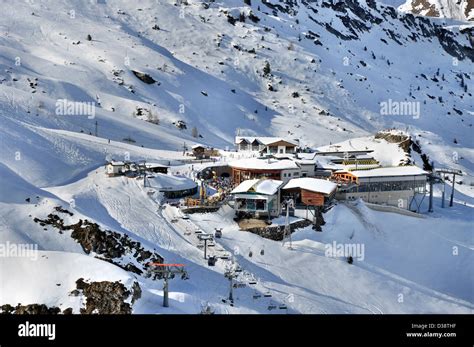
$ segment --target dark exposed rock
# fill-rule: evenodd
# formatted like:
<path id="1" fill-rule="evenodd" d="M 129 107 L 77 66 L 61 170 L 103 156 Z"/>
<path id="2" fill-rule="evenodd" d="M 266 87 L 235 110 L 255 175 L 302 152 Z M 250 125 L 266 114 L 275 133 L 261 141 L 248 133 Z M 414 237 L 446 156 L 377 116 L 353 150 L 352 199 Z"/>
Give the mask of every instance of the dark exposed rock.
<path id="1" fill-rule="evenodd" d="M 389 132 L 382 131 L 377 133 L 376 132 L 375 139 L 383 139 L 390 143 L 401 143 L 411 139 L 408 135 L 400 133 L 401 134 L 397 134 Z"/>
<path id="2" fill-rule="evenodd" d="M 98 224 L 80 219 L 77 223 L 70 225 L 65 225 L 63 220 L 57 215 L 53 214 L 49 214 L 47 219 L 40 219 L 36 218 L 33 220 L 41 225 L 50 225 L 58 229 L 61 234 L 64 231 L 71 231 L 70 236 L 78 242 L 86 254 L 94 253 L 98 255 L 96 257 L 120 267 L 127 271 L 140 275 L 149 275 L 146 271 L 148 262 L 155 262 L 159 263 L 163 262 L 163 258 L 158 254 L 144 248 L 140 242 L 133 240 L 127 235 L 108 230 L 102 230 Z M 129 262 L 125 263 L 122 258 L 126 255 L 130 255 L 135 258 L 137 263 L 135 264 Z"/>
<path id="3" fill-rule="evenodd" d="M 245 230 L 258 235 L 262 237 L 276 241 L 282 241 L 284 236 L 284 228 L 283 224 L 278 226 L 258 227 L 253 228 L 249 228 Z M 298 221 L 290 224 L 290 229 L 292 233 L 297 229 L 306 227 L 312 224 L 312 222 L 307 220 Z"/>
<path id="4" fill-rule="evenodd" d="M 187 129 L 187 125 L 185 121 L 179 120 L 171 124 L 175 125 L 178 129 L 183 130 Z"/>
<path id="5" fill-rule="evenodd" d="M 86 300 L 86 307 L 79 310 L 81 314 L 132 314 L 132 308 L 130 304 L 125 302 L 132 294 L 132 299 L 141 297 L 141 289 L 136 281 L 132 287 L 133 293 L 126 288 L 123 284 L 117 281 L 115 282 L 106 281 L 86 283 L 82 278 L 76 281 L 77 290 L 81 290 Z"/>
<path id="6" fill-rule="evenodd" d="M 0 306 L 0 310 L 1 314 L 12 314 L 14 311 L 14 307 L 12 305 L 8 304 L 3 304 L 5 305 Z"/>
<path id="7" fill-rule="evenodd" d="M 7 314 L 30 315 L 55 315 L 61 312 L 58 307 L 49 307 L 43 304 L 33 304 L 23 305 L 19 304 L 15 307 L 9 304 L 3 304 L 0 308 L 2 314 Z"/>
<path id="8" fill-rule="evenodd" d="M 139 282 L 134 282 L 132 288 L 132 297 L 131 301 L 132 305 L 139 299 L 141 298 L 142 292 L 142 291 L 138 283 Z"/>
<path id="9" fill-rule="evenodd" d="M 64 309 L 62 313 L 65 315 L 68 315 L 73 314 L 73 310 L 70 306 L 69 308 Z"/>
<path id="10" fill-rule="evenodd" d="M 56 211 L 62 213 L 68 214 L 69 216 L 73 216 L 74 214 L 66 209 L 62 208 L 62 206 L 57 206 L 53 209 Z"/>
<path id="11" fill-rule="evenodd" d="M 133 70 L 132 69 L 133 74 L 139 79 L 143 82 L 147 84 L 153 84 L 157 82 L 149 75 L 145 73 L 140 72 Z"/>

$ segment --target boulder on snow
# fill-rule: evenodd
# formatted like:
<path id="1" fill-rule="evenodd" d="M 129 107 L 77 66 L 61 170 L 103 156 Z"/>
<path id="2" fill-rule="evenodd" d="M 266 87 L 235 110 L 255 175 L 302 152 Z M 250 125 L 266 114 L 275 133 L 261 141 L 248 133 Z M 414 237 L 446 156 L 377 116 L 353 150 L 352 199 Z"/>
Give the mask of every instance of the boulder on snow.
<path id="1" fill-rule="evenodd" d="M 133 70 L 132 69 L 133 74 L 139 79 L 143 82 L 147 84 L 152 84 L 156 83 L 156 80 L 155 80 L 149 75 L 145 73 L 140 72 Z"/>

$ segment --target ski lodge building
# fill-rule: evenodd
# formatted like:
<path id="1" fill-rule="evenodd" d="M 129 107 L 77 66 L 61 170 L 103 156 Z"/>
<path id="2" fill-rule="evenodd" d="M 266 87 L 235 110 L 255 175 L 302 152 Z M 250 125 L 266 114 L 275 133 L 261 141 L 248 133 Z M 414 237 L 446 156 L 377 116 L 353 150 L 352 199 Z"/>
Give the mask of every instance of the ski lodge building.
<path id="1" fill-rule="evenodd" d="M 146 171 L 154 173 L 160 173 L 167 174 L 168 172 L 169 167 L 168 166 L 157 163 L 145 163 Z"/>
<path id="2" fill-rule="evenodd" d="M 107 163 L 105 167 L 107 176 L 111 177 L 123 175 L 125 172 L 129 170 L 130 164 L 122 161 L 116 161 L 112 160 Z"/>
<path id="3" fill-rule="evenodd" d="M 398 208 L 409 209 L 414 201 L 417 194 L 426 194 L 427 172 L 415 166 L 399 166 L 397 167 L 389 167 L 361 170 L 341 170 L 333 173 L 333 180 L 338 181 L 341 185 L 336 195 L 336 199 L 347 200 L 354 200 L 360 198 L 369 203 L 379 204 L 400 207 Z"/>
<path id="4" fill-rule="evenodd" d="M 295 160 L 285 159 L 269 158 L 255 158 L 243 159 L 231 162 L 229 165 L 232 170 L 232 179 L 235 184 L 239 184 L 247 180 L 262 178 L 267 178 L 275 180 L 280 180 L 286 182 L 293 178 L 297 178 L 301 176 L 301 168 Z"/>
<path id="5" fill-rule="evenodd" d="M 177 199 L 181 198 L 195 195 L 198 191 L 198 187 L 197 183 L 187 177 L 170 175 L 158 173 L 151 177 L 147 178 L 147 182 L 151 188 L 153 188 L 162 193 L 166 198 L 171 199 Z"/>
<path id="6" fill-rule="evenodd" d="M 327 180 L 312 178 L 296 178 L 290 180 L 282 189 L 282 195 L 286 198 L 292 198 L 296 205 L 296 206 L 300 205 L 318 207 L 328 206 L 334 198 L 336 193 L 337 184 Z"/>
<path id="7" fill-rule="evenodd" d="M 296 152 L 296 148 L 298 144 L 281 138 L 275 137 L 245 137 L 237 136 L 235 139 L 235 145 L 238 152 L 248 151 L 253 152 L 258 152 L 264 155 L 267 154 L 292 154 Z"/>
<path id="8" fill-rule="evenodd" d="M 280 194 L 280 189 L 284 183 L 283 181 L 270 179 L 251 179 L 240 183 L 231 193 L 234 197 L 234 209 L 238 218 L 245 215 L 258 218 L 263 217 L 271 218 L 272 217 L 278 217 L 281 211 Z"/>

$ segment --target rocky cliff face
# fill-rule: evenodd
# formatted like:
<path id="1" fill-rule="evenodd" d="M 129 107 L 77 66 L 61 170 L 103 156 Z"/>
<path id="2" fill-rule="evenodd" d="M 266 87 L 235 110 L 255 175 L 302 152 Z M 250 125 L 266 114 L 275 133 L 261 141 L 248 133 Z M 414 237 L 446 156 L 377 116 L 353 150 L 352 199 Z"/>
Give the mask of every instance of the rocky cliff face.
<path id="1" fill-rule="evenodd" d="M 65 214 L 73 216 L 71 212 L 58 206 L 53 210 L 56 212 L 49 214 L 46 219 L 34 218 L 34 221 L 44 227 L 49 226 L 56 228 L 60 234 L 67 233 L 82 246 L 83 251 L 87 254 L 95 253 L 96 258 L 106 261 L 138 275 L 149 276 L 147 269 L 149 268 L 149 263 L 162 263 L 164 258 L 152 250 L 144 248 L 140 242 L 132 240 L 128 235 L 123 234 L 109 230 L 104 230 L 96 223 L 80 219 L 74 224 L 66 225 L 60 215 Z"/>
<path id="2" fill-rule="evenodd" d="M 474 0 L 407 0 L 400 8 L 401 10 L 415 14 L 433 17 L 451 18 L 452 19 L 474 21 Z"/>
<path id="3" fill-rule="evenodd" d="M 85 298 L 86 302 L 85 308 L 81 308 L 80 313 L 83 314 L 132 314 L 132 306 L 135 301 L 141 297 L 141 289 L 137 282 L 135 282 L 130 290 L 125 287 L 122 283 L 106 281 L 87 283 L 81 278 L 76 281 L 77 289 L 70 293 L 75 296 L 82 294 Z"/>

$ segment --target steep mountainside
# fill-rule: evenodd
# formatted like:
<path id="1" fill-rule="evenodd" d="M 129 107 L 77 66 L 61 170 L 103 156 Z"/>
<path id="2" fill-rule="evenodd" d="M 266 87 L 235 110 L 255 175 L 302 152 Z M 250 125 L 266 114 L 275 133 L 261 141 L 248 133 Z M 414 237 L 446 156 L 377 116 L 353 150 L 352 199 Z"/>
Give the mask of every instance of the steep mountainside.
<path id="1" fill-rule="evenodd" d="M 398 9 L 415 14 L 433 17 L 450 18 L 460 20 L 474 20 L 474 0 L 408 0 Z"/>
<path id="2" fill-rule="evenodd" d="M 93 167 L 97 162 L 86 158 L 69 139 L 52 136 L 49 129 L 58 129 L 95 134 L 96 128 L 100 137 L 120 141 L 128 140 L 147 147 L 179 150 L 185 142 L 197 141 L 223 147 L 232 143 L 235 132 L 283 135 L 299 139 L 303 145 L 321 145 L 365 134 L 387 127 L 403 128 L 443 147 L 445 153 L 432 159 L 442 161 L 456 150 L 463 159 L 462 165 L 472 171 L 472 129 L 473 51 L 466 32 L 462 33 L 456 28 L 446 29 L 425 18 L 402 13 L 373 1 L 252 1 L 250 6 L 236 0 L 221 2 L 188 1 L 176 7 L 174 1 L 142 1 L 139 6 L 125 1 L 46 1 L 3 5 L 6 12 L 15 14 L 0 19 L 2 34 L 0 41 L 0 111 L 2 115 L 2 146 L 1 161 L 31 181 L 43 179 L 41 158 L 55 155 L 54 165 L 70 167 L 71 178 L 82 173 L 75 165 Z M 95 118 L 58 112 L 57 101 L 62 100 L 96 103 Z M 419 112 L 383 114 L 381 103 L 410 101 Z M 156 83 L 146 84 L 133 71 L 149 74 Z M 96 148 L 89 148 L 89 157 L 104 158 L 104 153 Z M 23 165 L 36 167 L 35 174 L 21 169 Z M 192 136 L 193 126 L 201 136 L 195 140 Z M 15 152 L 23 153 L 22 161 L 15 160 Z M 33 149 L 31 144 L 21 138 L 35 139 Z M 158 126 L 142 119 L 159 120 Z M 263 72 L 267 61 L 271 71 Z M 68 152 L 68 159 L 60 159 Z"/>

